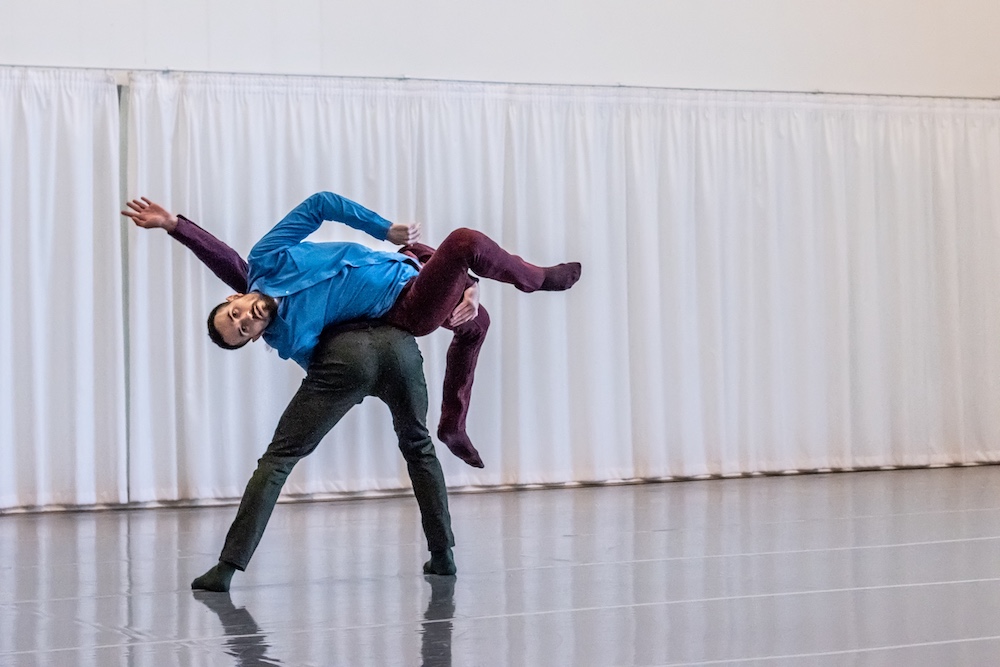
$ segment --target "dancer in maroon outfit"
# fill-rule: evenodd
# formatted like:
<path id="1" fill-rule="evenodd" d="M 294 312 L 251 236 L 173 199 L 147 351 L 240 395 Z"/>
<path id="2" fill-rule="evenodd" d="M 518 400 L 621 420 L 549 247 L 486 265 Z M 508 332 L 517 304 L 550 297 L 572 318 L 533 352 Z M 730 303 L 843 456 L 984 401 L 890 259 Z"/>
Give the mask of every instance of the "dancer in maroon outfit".
<path id="1" fill-rule="evenodd" d="M 562 264 L 551 267 L 538 267 L 508 253 L 483 233 L 469 229 L 461 228 L 451 232 L 436 251 L 419 243 L 402 248 L 424 263 L 418 275 L 407 284 L 385 317 L 386 321 L 416 336 L 426 335 L 442 325 L 453 330 L 454 337 L 448 351 L 444 382 L 441 418 L 437 435 L 455 455 L 474 467 L 483 467 L 482 460 L 466 433 L 466 420 L 477 360 L 490 323 L 488 313 L 480 306 L 476 317 L 454 328 L 448 324 L 455 308 L 474 284 L 467 272 L 513 285 L 523 292 L 566 290 L 580 278 L 581 267 L 579 263 Z"/>

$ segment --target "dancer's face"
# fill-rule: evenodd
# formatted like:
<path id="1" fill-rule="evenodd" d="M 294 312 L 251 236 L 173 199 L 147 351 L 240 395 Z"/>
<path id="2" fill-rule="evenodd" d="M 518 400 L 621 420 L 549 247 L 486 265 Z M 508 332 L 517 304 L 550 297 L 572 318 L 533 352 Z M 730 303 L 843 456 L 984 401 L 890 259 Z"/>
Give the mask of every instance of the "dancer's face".
<path id="1" fill-rule="evenodd" d="M 227 298 L 226 304 L 218 310 L 213 323 L 223 339 L 227 344 L 237 346 L 249 341 L 256 341 L 271 322 L 277 310 L 275 299 L 257 292 L 246 294 L 236 294 Z"/>

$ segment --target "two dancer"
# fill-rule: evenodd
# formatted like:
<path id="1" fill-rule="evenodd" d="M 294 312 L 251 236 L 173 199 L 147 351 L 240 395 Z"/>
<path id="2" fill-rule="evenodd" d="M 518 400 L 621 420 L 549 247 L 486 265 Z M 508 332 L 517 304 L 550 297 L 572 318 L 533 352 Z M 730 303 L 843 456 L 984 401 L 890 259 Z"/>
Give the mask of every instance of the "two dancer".
<path id="1" fill-rule="evenodd" d="M 260 541 L 285 480 L 297 462 L 312 452 L 330 429 L 355 405 L 372 395 L 387 404 L 417 500 L 430 558 L 423 566 L 426 574 L 453 575 L 456 571 L 452 549 L 454 545 L 445 480 L 425 423 L 428 403 L 420 351 L 413 336 L 387 324 L 371 321 L 326 329 L 321 336 L 303 382 L 282 415 L 271 441 L 246 487 L 236 517 L 229 529 L 218 563 L 192 582 L 192 588 L 222 592 L 228 590 L 235 571 L 245 569 Z M 162 228 L 191 251 L 224 282 L 236 291 L 247 291 L 247 264 L 233 249 L 184 216 L 175 216 L 148 200 L 134 200 L 123 213 L 144 229 Z"/>
<path id="2" fill-rule="evenodd" d="M 407 255 L 374 252 L 355 244 L 313 244 L 300 242 L 328 216 L 395 241 L 416 241 L 417 229 L 391 224 L 366 209 L 330 193 L 321 193 L 300 205 L 254 248 L 250 268 L 236 252 L 182 216 L 173 216 L 148 200 L 133 200 L 122 213 L 144 228 L 162 227 L 188 247 L 238 293 L 215 309 L 209 319 L 210 335 L 226 347 L 238 347 L 263 335 L 285 358 L 294 358 L 308 374 L 282 417 L 272 441 L 247 486 L 235 521 L 230 529 L 218 564 L 192 582 L 192 588 L 227 591 L 234 572 L 245 568 L 261 538 L 284 481 L 297 461 L 309 454 L 347 411 L 366 396 L 377 396 L 389 406 L 420 509 L 431 558 L 423 567 L 427 574 L 453 574 L 456 570 L 451 548 L 454 544 L 443 476 L 426 429 L 427 398 L 420 353 L 412 337 L 392 326 L 371 322 L 338 327 L 326 324 L 384 311 L 396 324 L 423 334 L 444 325 L 456 333 L 448 354 L 443 413 L 450 411 L 452 421 L 443 420 L 438 433 L 456 432 L 464 438 L 465 417 L 476 359 L 488 326 L 488 315 L 478 304 L 478 287 L 466 269 L 513 284 L 524 291 L 568 289 L 579 277 L 579 263 L 540 268 L 510 255 L 480 233 L 464 229 L 452 234 L 438 252 L 416 243 L 407 248 Z M 448 446 L 472 465 L 483 465 L 474 448 L 453 446 Z M 425 263 L 422 281 L 413 275 L 413 257 Z M 267 294 L 268 285 L 280 295 L 281 302 Z M 334 286 L 347 287 L 342 293 L 332 290 Z"/>
<path id="3" fill-rule="evenodd" d="M 235 294 L 211 311 L 207 322 L 210 338 L 224 348 L 235 349 L 261 337 L 283 357 L 292 359 L 307 369 L 320 333 L 328 326 L 357 319 L 381 319 L 418 337 L 444 326 L 456 334 L 448 351 L 438 436 L 454 454 L 473 467 L 483 467 L 483 462 L 466 434 L 466 419 L 477 359 L 489 325 L 489 316 L 478 302 L 478 284 L 468 273 L 513 285 L 523 292 L 567 290 L 578 281 L 582 267 L 576 262 L 541 268 L 507 252 L 482 232 L 461 228 L 448 235 L 437 250 L 416 243 L 420 227 L 390 223 L 379 215 L 332 192 L 315 193 L 288 214 L 254 246 L 249 256 L 249 292 Z M 356 243 L 311 243 L 303 240 L 328 220 L 339 221 L 379 239 L 408 244 L 399 252 L 375 251 Z"/>

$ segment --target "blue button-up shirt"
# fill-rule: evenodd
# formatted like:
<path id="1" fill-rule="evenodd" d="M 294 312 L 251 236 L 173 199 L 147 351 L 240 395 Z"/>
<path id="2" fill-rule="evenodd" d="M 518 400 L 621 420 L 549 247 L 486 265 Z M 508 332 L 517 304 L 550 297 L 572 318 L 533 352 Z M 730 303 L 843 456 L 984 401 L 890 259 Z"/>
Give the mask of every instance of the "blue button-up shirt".
<path id="1" fill-rule="evenodd" d="M 410 258 L 398 253 L 372 250 L 360 244 L 343 242 L 313 243 L 302 241 L 326 220 L 342 222 L 381 240 L 385 239 L 392 223 L 356 203 L 330 192 L 321 192 L 311 196 L 287 215 L 253 247 L 249 255 L 249 289 L 281 299 L 277 314 L 263 334 L 264 339 L 283 358 L 292 359 L 306 370 L 322 330 L 329 325 L 360 318 L 378 318 L 392 307 L 406 283 L 418 273 Z"/>

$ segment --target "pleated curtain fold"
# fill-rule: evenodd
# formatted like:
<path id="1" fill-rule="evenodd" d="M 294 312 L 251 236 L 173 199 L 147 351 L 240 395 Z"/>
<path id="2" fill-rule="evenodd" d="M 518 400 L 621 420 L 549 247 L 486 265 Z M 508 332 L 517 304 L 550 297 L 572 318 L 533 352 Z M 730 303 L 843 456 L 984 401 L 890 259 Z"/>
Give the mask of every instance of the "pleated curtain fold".
<path id="1" fill-rule="evenodd" d="M 133 73 L 124 91 L 125 192 L 118 191 L 118 110 L 113 84 L 97 75 L 24 71 L 0 68 L 0 145 L 13 147 L 0 155 L 0 289 L 14 316 L 0 320 L 0 507 L 238 497 L 304 372 L 258 342 L 237 353 L 212 347 L 205 333 L 205 316 L 231 291 L 167 234 L 129 226 L 121 243 L 120 200 L 143 195 L 191 218 L 245 254 L 287 211 L 317 190 L 338 192 L 397 222 L 419 221 L 431 246 L 459 226 L 478 228 L 523 258 L 542 264 L 581 260 L 584 278 L 567 294 L 528 294 L 484 281 L 481 298 L 494 320 L 478 369 L 468 429 L 487 466 L 474 471 L 438 447 L 450 486 L 493 486 L 735 474 L 748 472 L 992 462 L 1000 459 L 1000 308 L 994 294 L 1000 271 L 1000 105 L 992 101 L 174 73 Z M 285 490 L 295 495 L 389 490 L 409 485 L 386 408 L 371 398 L 352 412 L 293 473 Z M 435 430 L 449 331 L 420 338 L 431 401 L 429 424 Z M 385 250 L 392 247 L 332 222 L 309 240 L 352 240 Z"/>
<path id="2" fill-rule="evenodd" d="M 0 508 L 116 504 L 127 502 L 125 350 L 122 317 L 122 251 L 119 206 L 119 109 L 116 85 L 108 73 L 0 67 L 0 297 L 6 311 L 0 319 Z"/>

